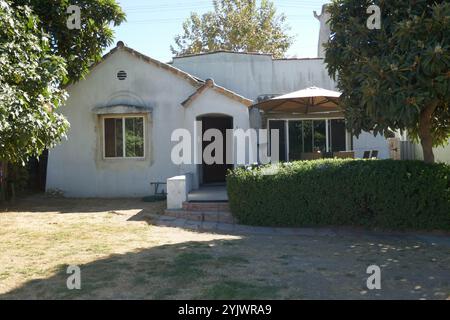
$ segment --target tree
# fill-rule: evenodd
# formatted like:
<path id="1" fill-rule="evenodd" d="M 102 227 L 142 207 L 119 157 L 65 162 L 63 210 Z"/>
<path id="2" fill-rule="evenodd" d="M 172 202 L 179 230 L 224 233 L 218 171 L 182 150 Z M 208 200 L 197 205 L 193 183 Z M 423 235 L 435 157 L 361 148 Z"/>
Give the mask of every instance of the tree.
<path id="1" fill-rule="evenodd" d="M 51 53 L 49 40 L 38 27 L 38 20 L 28 7 L 20 7 L 12 8 L 6 0 L 0 0 L 0 144 L 0 160 L 2 164 L 3 173 L 1 190 L 4 198 L 6 187 L 6 176 L 8 162 L 17 163 L 25 163 L 30 155 L 38 155 L 47 147 L 51 146 L 63 137 L 68 126 L 66 118 L 53 111 L 64 102 L 66 94 L 59 85 L 66 75 L 64 59 Z"/>
<path id="2" fill-rule="evenodd" d="M 69 125 L 66 119 L 55 111 L 66 99 L 66 93 L 62 88 L 83 78 L 88 72 L 91 65 L 100 60 L 103 50 L 113 42 L 113 32 L 110 25 L 118 25 L 125 20 L 125 15 L 115 0 L 75 0 L 70 3 L 66 0 L 0 0 L 1 19 L 0 24 L 0 159 L 2 162 L 3 176 L 1 189 L 4 195 L 8 163 L 15 165 L 24 165 L 30 157 L 37 157 L 46 149 L 52 147 L 64 137 Z M 67 28 L 71 13 L 68 9 L 70 5 L 76 5 L 80 10 L 80 29 Z"/>
<path id="3" fill-rule="evenodd" d="M 420 141 L 423 148 L 424 160 L 429 163 L 434 162 L 433 147 L 445 144 L 450 136 L 450 70 L 450 3 L 446 0 L 383 1 L 355 0 L 334 0 L 328 9 L 331 15 L 330 24 L 332 35 L 327 47 L 326 58 L 330 75 L 336 79 L 339 89 L 343 92 L 342 103 L 348 122 L 349 129 L 357 136 L 363 131 L 373 130 L 375 134 L 387 134 L 392 130 L 407 131 L 412 138 Z M 371 17 L 367 12 L 368 6 L 377 4 L 381 10 L 381 28 L 372 30 L 367 27 L 367 20 Z"/>
<path id="4" fill-rule="evenodd" d="M 64 84 L 75 82 L 84 77 L 88 72 L 91 65 L 99 61 L 105 48 L 112 44 L 114 37 L 114 33 L 110 26 L 112 25 L 116 26 L 125 21 L 125 14 L 115 0 L 75 0 L 71 1 L 65 0 L 9 0 L 14 7 L 26 5 L 30 7 L 35 15 L 39 18 L 39 26 L 49 35 L 51 52 L 56 55 L 63 57 L 66 62 L 68 71 L 67 76 L 64 80 Z M 70 16 L 67 11 L 70 5 L 77 5 L 80 9 L 80 20 L 81 24 L 80 29 L 69 29 L 67 26 L 67 21 Z"/>
<path id="5" fill-rule="evenodd" d="M 293 38 L 286 33 L 289 29 L 286 23 L 286 16 L 282 14 L 278 15 L 274 4 L 268 0 L 262 0 L 258 8 L 256 0 L 214 0 L 214 10 L 201 16 L 193 12 L 190 18 L 183 23 L 183 34 L 175 37 L 175 41 L 177 48 L 171 47 L 172 52 L 178 56 L 189 54 L 203 53 L 221 50 L 226 50 L 240 52 L 248 52 L 271 53 L 278 58 L 283 57 L 293 42 Z"/>

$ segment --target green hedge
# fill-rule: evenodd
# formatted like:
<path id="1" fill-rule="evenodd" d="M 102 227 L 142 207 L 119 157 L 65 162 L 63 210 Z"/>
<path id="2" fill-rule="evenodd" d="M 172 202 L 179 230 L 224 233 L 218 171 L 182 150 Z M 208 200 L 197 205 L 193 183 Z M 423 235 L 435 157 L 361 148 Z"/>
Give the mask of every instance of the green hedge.
<path id="1" fill-rule="evenodd" d="M 318 161 L 305 161 L 254 168 L 240 168 L 229 172 L 227 179 L 228 192 L 231 210 L 240 223 L 249 225 L 295 227 L 318 226 L 358 226 L 383 229 L 450 230 L 450 166 L 443 164 L 431 165 L 416 161 L 364 160 L 322 160 Z"/>

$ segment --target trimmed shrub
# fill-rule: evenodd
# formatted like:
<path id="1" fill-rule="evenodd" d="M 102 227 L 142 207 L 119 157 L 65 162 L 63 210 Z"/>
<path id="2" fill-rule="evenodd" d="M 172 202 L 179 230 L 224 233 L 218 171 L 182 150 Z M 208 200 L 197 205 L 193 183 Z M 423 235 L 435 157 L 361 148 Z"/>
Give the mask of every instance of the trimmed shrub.
<path id="1" fill-rule="evenodd" d="M 427 164 L 417 161 L 365 160 L 321 160 L 317 161 L 306 161 L 251 168 L 239 168 L 229 172 L 227 179 L 227 186 L 231 210 L 239 222 L 248 225 L 294 227 L 321 226 L 356 226 L 385 229 L 450 230 L 450 166 L 443 164 Z"/>

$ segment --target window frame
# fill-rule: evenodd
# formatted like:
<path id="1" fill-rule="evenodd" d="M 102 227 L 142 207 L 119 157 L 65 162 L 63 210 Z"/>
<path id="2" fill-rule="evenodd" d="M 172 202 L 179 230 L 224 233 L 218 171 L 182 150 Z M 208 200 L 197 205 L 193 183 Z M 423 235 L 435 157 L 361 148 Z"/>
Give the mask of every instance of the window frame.
<path id="1" fill-rule="evenodd" d="M 292 161 L 290 160 L 289 139 L 289 123 L 293 121 L 325 121 L 326 137 L 326 152 L 330 152 L 331 148 L 331 131 L 329 127 L 331 120 L 346 120 L 342 117 L 332 117 L 334 116 L 328 117 L 287 117 L 283 117 L 277 118 L 268 117 L 266 120 L 266 128 L 269 129 L 270 127 L 270 121 L 285 121 L 286 147 L 286 155 L 287 161 Z M 346 151 L 351 151 L 352 147 L 352 143 L 353 139 L 347 129 L 345 132 L 346 136 Z M 270 135 L 268 138 L 269 151 L 270 149 Z M 302 128 L 303 131 L 303 125 Z"/>
<path id="2" fill-rule="evenodd" d="M 146 145 L 147 141 L 146 134 L 146 115 L 106 115 L 102 117 L 102 132 L 103 148 L 102 152 L 103 160 L 144 160 L 146 157 Z M 126 157 L 126 149 L 125 120 L 130 118 L 138 118 L 142 119 L 143 125 L 143 157 Z M 105 121 L 108 119 L 122 119 L 122 129 L 123 143 L 122 147 L 123 149 L 123 157 L 106 157 L 106 148 Z"/>

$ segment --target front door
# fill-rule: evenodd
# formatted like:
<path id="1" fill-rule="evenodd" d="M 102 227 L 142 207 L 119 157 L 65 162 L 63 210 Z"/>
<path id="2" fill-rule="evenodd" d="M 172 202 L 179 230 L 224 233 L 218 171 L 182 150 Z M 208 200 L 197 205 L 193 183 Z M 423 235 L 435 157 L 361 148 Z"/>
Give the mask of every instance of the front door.
<path id="1" fill-rule="evenodd" d="M 227 165 L 226 162 L 226 129 L 233 129 L 233 119 L 230 117 L 216 117 L 213 116 L 209 117 L 204 117 L 200 120 L 202 121 L 203 134 L 210 129 L 218 129 L 222 133 L 224 145 L 223 146 L 223 156 L 224 154 L 223 164 L 215 164 L 209 165 L 205 163 L 203 158 L 202 170 L 203 168 L 203 183 L 207 184 L 210 183 L 224 183 L 226 179 L 227 170 L 233 168 L 233 165 Z M 205 149 L 212 141 L 203 141 L 202 154 Z M 212 156 L 216 156 L 213 153 Z"/>

